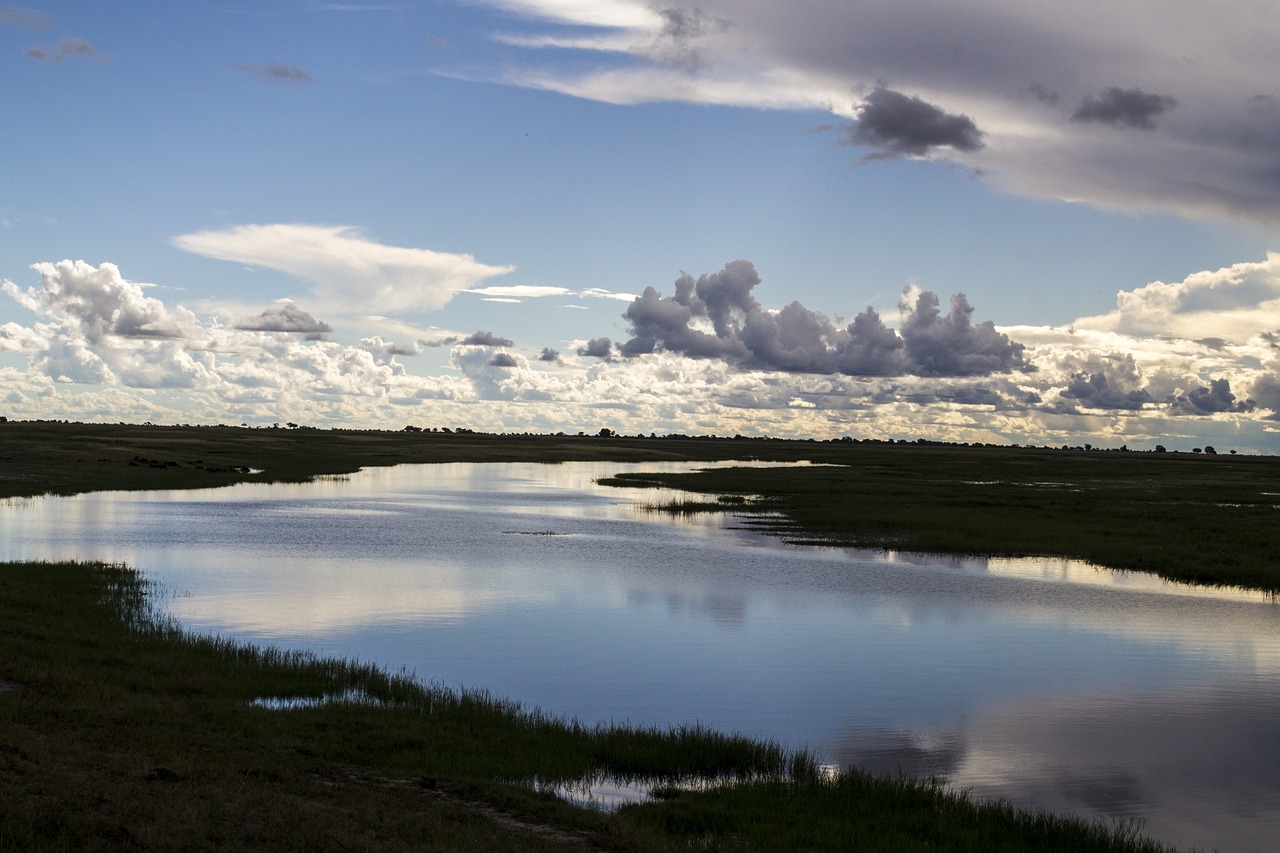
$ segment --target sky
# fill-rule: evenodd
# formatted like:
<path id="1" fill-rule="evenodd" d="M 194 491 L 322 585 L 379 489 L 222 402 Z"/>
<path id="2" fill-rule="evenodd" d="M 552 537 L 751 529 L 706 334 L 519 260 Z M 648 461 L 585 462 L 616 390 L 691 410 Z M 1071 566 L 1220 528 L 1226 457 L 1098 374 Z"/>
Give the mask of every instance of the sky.
<path id="1" fill-rule="evenodd" d="M 0 416 L 21 419 L 377 428 L 460 427 L 491 432 L 597 432 L 875 438 L 1280 453 L 1280 6 L 1272 0 L 1090 0 L 1034 5 L 1015 0 L 704 0 L 696 4 L 634 0 L 194 0 L 189 2 L 0 4 L 0 154 Z"/>

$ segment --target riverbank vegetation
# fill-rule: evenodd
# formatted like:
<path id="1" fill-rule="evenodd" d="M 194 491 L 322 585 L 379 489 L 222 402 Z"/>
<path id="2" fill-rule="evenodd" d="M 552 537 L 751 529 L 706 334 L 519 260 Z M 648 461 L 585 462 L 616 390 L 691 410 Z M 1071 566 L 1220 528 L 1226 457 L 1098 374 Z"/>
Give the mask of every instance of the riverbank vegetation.
<path id="1" fill-rule="evenodd" d="M 945 446 L 856 448 L 834 465 L 791 468 L 719 468 L 687 473 L 621 474 L 607 483 L 674 488 L 720 496 L 720 500 L 660 502 L 656 506 L 669 512 L 714 511 L 746 514 L 754 525 L 793 542 L 975 556 L 1035 556 L 1072 558 L 1114 569 L 1149 572 L 1175 581 L 1280 592 L 1280 551 L 1275 528 L 1280 519 L 1280 458 L 1146 453 L 1100 453 L 1014 448 L 960 448 Z M 745 506 L 724 498 L 748 499 Z"/>
<path id="2" fill-rule="evenodd" d="M 870 778 L 859 773 L 824 775 L 807 754 L 697 728 L 672 731 L 577 725 L 480 694 L 459 694 L 366 665 L 191 635 L 157 613 L 155 590 L 134 570 L 112 565 L 23 563 L 0 566 L 0 788 L 0 850 L 272 850 L 295 849 L 412 850 L 838 850 L 1162 850 L 1129 827 L 1110 827 L 969 800 L 927 782 Z M 657 784 L 692 775 L 752 780 L 698 791 L 666 786 L 657 800 L 608 812 L 576 808 L 532 785 L 602 773 Z M 261 703 L 253 700 L 327 697 L 335 701 Z"/>
<path id="3" fill-rule="evenodd" d="M 791 540 L 872 548 L 982 556 L 1041 556 L 1074 558 L 1117 569 L 1151 572 L 1179 581 L 1238 586 L 1280 593 L 1280 553 L 1273 530 L 1280 515 L 1280 458 L 1265 456 L 835 441 L 825 442 L 768 439 L 614 436 L 605 430 L 589 435 L 492 435 L 458 431 L 350 431 L 297 428 L 181 427 L 0 422 L 0 497 L 115 489 L 167 489 L 225 485 L 242 481 L 290 481 L 350 473 L 363 467 L 424 462 L 754 460 L 816 463 L 810 467 L 721 469 L 685 474 L 629 474 L 611 481 L 619 485 L 666 486 L 741 499 L 672 508 L 744 512 L 744 503 L 758 525 Z"/>

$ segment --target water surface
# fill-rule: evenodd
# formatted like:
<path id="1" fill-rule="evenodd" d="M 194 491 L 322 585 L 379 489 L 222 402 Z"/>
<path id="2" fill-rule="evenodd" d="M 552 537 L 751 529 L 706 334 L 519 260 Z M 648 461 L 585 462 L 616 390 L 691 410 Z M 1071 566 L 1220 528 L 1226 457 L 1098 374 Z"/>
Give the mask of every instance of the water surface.
<path id="1" fill-rule="evenodd" d="M 110 493 L 13 501 L 0 508 L 0 559 L 100 559 L 129 562 L 175 591 L 169 609 L 192 629 L 377 662 L 452 686 L 478 687 L 581 720 L 667 725 L 695 722 L 817 750 L 832 763 L 945 778 L 976 796 L 1092 817 L 1138 819 L 1161 841 L 1228 850 L 1271 850 L 1280 827 L 1280 606 L 1258 594 L 1206 591 L 1061 560 L 978 560 L 790 547 L 718 515 L 676 519 L 641 508 L 672 493 L 600 487 L 593 480 L 625 470 L 675 470 L 677 464 L 485 464 L 401 466 L 300 485 L 243 485 L 215 490 Z"/>

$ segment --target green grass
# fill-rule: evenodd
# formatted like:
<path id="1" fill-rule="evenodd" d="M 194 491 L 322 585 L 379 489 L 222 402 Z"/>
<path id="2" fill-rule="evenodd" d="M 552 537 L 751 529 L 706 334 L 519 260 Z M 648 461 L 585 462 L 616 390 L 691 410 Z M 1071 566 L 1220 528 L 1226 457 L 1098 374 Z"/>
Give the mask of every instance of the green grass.
<path id="1" fill-rule="evenodd" d="M 319 475 L 341 475 L 366 467 L 418 462 L 563 461 L 676 461 L 753 460 L 819 463 L 809 467 L 714 470 L 690 474 L 628 474 L 609 481 L 622 485 L 676 487 L 718 496 L 717 504 L 683 501 L 682 512 L 745 508 L 760 514 L 766 528 L 795 541 L 981 556 L 1042 556 L 1075 558 L 1112 568 L 1155 573 L 1174 580 L 1280 591 L 1280 552 L 1273 532 L 1280 517 L 1280 457 L 1049 450 L 1044 449 L 707 438 L 616 438 L 427 432 L 336 431 L 0 422 L 0 497 L 101 490 L 190 488 L 244 482 L 302 481 Z"/>
<path id="2" fill-rule="evenodd" d="M 1160 850 L 1125 827 L 1114 828 L 975 803 L 927 783 L 872 779 L 856 772 L 826 779 L 806 754 L 695 727 L 671 730 L 584 726 L 479 693 L 456 693 L 362 664 L 187 634 L 154 612 L 152 590 L 136 572 L 117 565 L 0 564 L 0 850 L 270 850 L 297 849 L 409 850 L 722 849 Z M 574 808 L 528 784 L 601 773 L 660 781 L 703 774 L 755 780 L 702 791 L 667 790 L 663 799 L 610 814 Z M 355 690 L 370 700 L 279 711 L 252 706 L 253 698 L 334 695 Z"/>
<path id="3" fill-rule="evenodd" d="M 980 804 L 936 784 L 907 779 L 874 778 L 856 772 L 798 785 L 774 781 L 762 781 L 697 793 L 672 791 L 658 803 L 632 808 L 637 824 L 688 840 L 690 845 L 702 850 L 917 851 L 955 850 L 1008 851 L 1049 850 L 1057 851 L 1162 850 L 1161 845 L 1143 839 L 1135 824 L 1119 825 L 1088 824 L 1043 812 L 1020 811 L 1005 804 Z"/>
<path id="4" fill-rule="evenodd" d="M 732 440 L 603 439 L 596 436 L 510 436 L 468 433 L 117 425 L 44 422 L 0 422 L 0 497 L 110 490 L 197 488 L 238 483 L 304 481 L 320 475 L 343 475 L 363 468 L 407 463 L 523 461 L 548 462 L 595 460 L 626 462 L 662 460 L 793 459 L 803 442 L 751 442 L 751 448 Z"/>
<path id="5" fill-rule="evenodd" d="M 679 500 L 666 505 L 670 512 L 727 511 L 755 513 L 759 527 L 796 542 L 980 556 L 1039 556 L 1075 558 L 1110 568 L 1153 573 L 1172 580 L 1280 592 L 1280 554 L 1275 533 L 1280 517 L 1280 459 L 1272 457 L 1212 456 L 1181 454 L 1074 452 L 1004 448 L 861 446 L 849 450 L 840 466 L 716 469 L 680 474 L 622 474 L 607 481 L 618 485 L 663 486 L 710 494 L 731 494 L 753 498 L 745 509 L 719 502 Z"/>

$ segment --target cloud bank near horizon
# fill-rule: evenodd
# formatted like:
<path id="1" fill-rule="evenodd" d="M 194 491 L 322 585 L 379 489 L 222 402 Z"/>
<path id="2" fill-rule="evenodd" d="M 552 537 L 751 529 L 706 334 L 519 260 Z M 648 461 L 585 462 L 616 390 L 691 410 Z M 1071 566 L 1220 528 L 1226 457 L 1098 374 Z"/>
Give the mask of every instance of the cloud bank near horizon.
<path id="1" fill-rule="evenodd" d="M 694 278 L 686 272 L 675 283 L 675 295 L 665 298 L 650 286 L 625 311 L 633 337 L 621 346 L 623 355 L 634 356 L 662 350 L 697 358 L 719 357 L 741 366 L 801 373 L 840 373 L 851 376 L 974 376 L 1025 369 L 1022 346 L 996 330 L 990 320 L 973 326 L 972 309 L 963 294 L 954 295 L 947 315 L 941 313 L 937 295 L 929 291 L 907 291 L 899 307 L 903 316 L 900 333 L 888 328 L 870 306 L 842 329 L 829 318 L 794 301 L 777 312 L 766 311 L 751 293 L 761 280 L 751 262 L 737 259 L 717 273 Z"/>
<path id="2" fill-rule="evenodd" d="M 26 368 L 0 366 L 6 391 L 0 401 L 10 417 L 207 422 L 275 422 L 397 428 L 405 423 L 452 424 L 496 431 L 557 431 L 607 424 L 618 431 L 924 438 L 1045 444 L 1101 442 L 1113 434 L 1117 444 L 1204 442 L 1257 449 L 1274 448 L 1280 385 L 1280 253 L 1261 261 L 1197 273 L 1176 284 L 1157 282 L 1118 294 L 1116 312 L 1061 328 L 974 323 L 972 307 L 959 295 L 944 314 L 934 293 L 912 290 L 901 301 L 896 329 L 868 309 L 844 325 L 797 302 L 770 310 L 755 298 L 761 279 L 750 261 L 733 261 L 716 273 L 680 276 L 671 297 L 649 287 L 623 314 L 633 336 L 620 344 L 587 335 L 561 349 L 488 330 L 399 345 L 374 334 L 343 344 L 344 329 L 289 301 L 233 323 L 201 318 L 183 306 L 168 306 L 111 265 L 68 261 L 33 265 L 40 283 L 24 288 L 6 279 L 0 291 L 35 316 L 34 323 L 0 325 L 0 351 L 25 356 Z M 449 368 L 439 375 L 419 375 L 400 360 L 432 344 L 449 348 Z M 1202 316 L 1233 311 L 1235 335 L 1200 338 Z"/>

